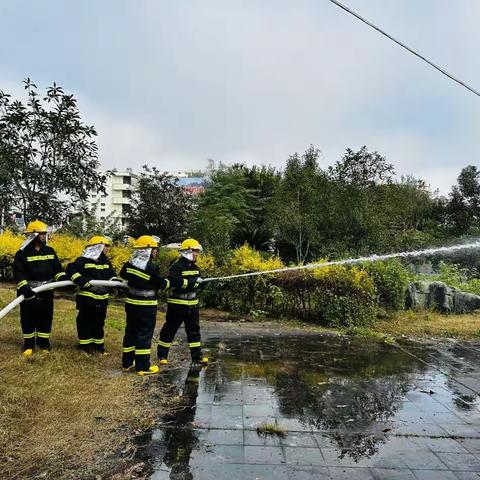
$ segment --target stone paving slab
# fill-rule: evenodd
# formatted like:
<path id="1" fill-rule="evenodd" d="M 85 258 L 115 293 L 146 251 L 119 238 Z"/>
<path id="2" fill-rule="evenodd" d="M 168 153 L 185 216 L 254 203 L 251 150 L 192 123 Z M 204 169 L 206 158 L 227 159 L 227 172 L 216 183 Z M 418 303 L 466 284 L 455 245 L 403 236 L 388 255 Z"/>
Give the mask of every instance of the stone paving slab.
<path id="1" fill-rule="evenodd" d="M 403 342 L 401 348 L 360 340 L 310 334 L 294 335 L 275 335 L 265 332 L 243 334 L 220 328 L 204 330 L 204 342 L 215 360 L 207 369 L 174 367 L 164 370 L 162 381 L 169 381 L 178 388 L 184 407 L 159 430 L 153 433 L 150 443 L 154 479 L 274 479 L 378 479 L 480 479 L 480 362 L 480 346 L 451 343 L 422 345 L 417 342 Z M 278 429 L 278 433 L 264 434 L 262 428 Z"/>

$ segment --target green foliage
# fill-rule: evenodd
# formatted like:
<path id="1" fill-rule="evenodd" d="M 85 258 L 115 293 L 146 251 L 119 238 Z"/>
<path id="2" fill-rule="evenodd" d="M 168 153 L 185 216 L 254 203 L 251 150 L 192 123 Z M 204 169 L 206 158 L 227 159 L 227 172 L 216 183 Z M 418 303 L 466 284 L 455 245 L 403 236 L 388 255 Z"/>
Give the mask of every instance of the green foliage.
<path id="1" fill-rule="evenodd" d="M 75 98 L 71 95 L 65 93 L 61 87 L 55 84 L 47 89 L 45 97 L 41 98 L 36 86 L 28 78 L 23 82 L 28 98 L 25 104 L 18 100 L 12 101 L 8 94 L 0 90 L 0 205 L 6 213 L 12 208 L 19 210 L 23 215 L 26 222 L 38 217 L 51 224 L 60 224 L 67 218 L 70 208 L 87 199 L 92 190 L 104 191 L 106 176 L 98 172 L 99 163 L 96 144 L 93 138 L 97 135 L 93 126 L 86 125 L 81 121 Z"/>
<path id="2" fill-rule="evenodd" d="M 475 166 L 470 165 L 462 169 L 457 180 L 457 184 L 452 189 L 449 200 L 444 211 L 444 225 L 449 232 L 457 237 L 468 233 L 473 234 L 478 234 L 479 229 L 478 227 L 480 219 L 480 170 Z"/>
<path id="3" fill-rule="evenodd" d="M 198 197 L 198 205 L 193 220 L 193 233 L 200 238 L 205 245 L 215 256 L 220 261 L 226 261 L 225 252 L 233 246 L 239 246 L 246 242 L 258 249 L 263 250 L 269 247 L 272 235 L 268 213 L 268 206 L 280 175 L 271 167 L 249 167 L 239 164 L 228 167 L 222 165 L 217 169 L 212 171 L 206 190 Z"/>
<path id="4" fill-rule="evenodd" d="M 395 259 L 383 262 L 369 262 L 365 264 L 363 268 L 367 271 L 374 283 L 377 291 L 379 305 L 388 310 L 402 310 L 405 305 L 405 297 L 409 281 L 411 280 L 411 275 L 409 271 L 400 261 Z"/>
<path id="5" fill-rule="evenodd" d="M 162 242 L 166 243 L 183 239 L 186 233 L 188 217 L 191 209 L 191 200 L 189 196 L 178 184 L 178 179 L 170 175 L 160 172 L 156 167 L 149 167 L 145 165 L 141 174 L 137 188 L 132 197 L 131 206 L 127 212 L 128 224 L 128 233 L 134 237 L 146 234 L 159 236 Z"/>
<path id="6" fill-rule="evenodd" d="M 322 236 L 325 225 L 323 215 L 328 215 L 325 203 L 325 194 L 328 194 L 328 181 L 326 176 L 319 167 L 318 162 L 320 151 L 311 145 L 303 155 L 294 154 L 287 160 L 287 164 L 274 198 L 271 211 L 276 230 L 276 238 L 280 248 L 284 245 L 294 250 L 294 256 L 296 263 L 302 263 L 311 256 Z M 288 253 L 283 252 L 284 256 L 288 257 Z"/>

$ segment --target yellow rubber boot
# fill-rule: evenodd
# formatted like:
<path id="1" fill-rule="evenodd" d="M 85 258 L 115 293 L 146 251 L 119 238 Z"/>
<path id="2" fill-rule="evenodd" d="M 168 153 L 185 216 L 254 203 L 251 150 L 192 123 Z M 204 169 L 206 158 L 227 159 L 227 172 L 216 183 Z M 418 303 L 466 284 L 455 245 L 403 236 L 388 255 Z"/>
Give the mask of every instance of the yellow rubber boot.
<path id="1" fill-rule="evenodd" d="M 136 372 L 137 374 L 137 375 L 141 376 L 157 374 L 159 371 L 159 367 L 155 365 L 151 365 L 148 371 L 140 371 Z"/>
<path id="2" fill-rule="evenodd" d="M 124 372 L 130 372 L 134 370 L 135 365 L 134 363 L 128 367 L 123 367 L 122 370 Z"/>
<path id="3" fill-rule="evenodd" d="M 159 361 L 159 365 L 168 365 L 169 361 L 168 363 L 168 359 L 162 358 L 164 359 L 160 359 Z"/>
<path id="4" fill-rule="evenodd" d="M 23 354 L 22 352 L 23 357 L 27 358 L 31 357 L 33 353 L 33 349 L 27 349 L 23 351 Z"/>

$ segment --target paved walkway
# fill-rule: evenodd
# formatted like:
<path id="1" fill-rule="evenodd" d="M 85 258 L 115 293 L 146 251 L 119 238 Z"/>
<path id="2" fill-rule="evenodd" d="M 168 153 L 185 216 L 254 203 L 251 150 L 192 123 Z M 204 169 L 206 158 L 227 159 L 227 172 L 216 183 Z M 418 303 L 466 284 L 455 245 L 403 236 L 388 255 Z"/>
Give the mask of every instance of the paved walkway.
<path id="1" fill-rule="evenodd" d="M 242 328 L 238 334 L 231 328 L 217 327 L 204 328 L 204 342 L 215 362 L 206 369 L 187 369 L 170 367 L 157 381 L 169 381 L 179 389 L 184 407 L 172 417 L 164 419 L 163 428 L 146 441 L 146 448 L 152 460 L 152 479 L 229 479 L 233 480 L 334 479 L 480 479 L 480 404 L 478 394 L 480 390 L 480 346 L 445 343 L 427 345 L 405 341 L 400 348 L 366 341 L 313 334 L 276 333 Z M 283 434 L 265 435 L 256 429 L 272 426 Z"/>

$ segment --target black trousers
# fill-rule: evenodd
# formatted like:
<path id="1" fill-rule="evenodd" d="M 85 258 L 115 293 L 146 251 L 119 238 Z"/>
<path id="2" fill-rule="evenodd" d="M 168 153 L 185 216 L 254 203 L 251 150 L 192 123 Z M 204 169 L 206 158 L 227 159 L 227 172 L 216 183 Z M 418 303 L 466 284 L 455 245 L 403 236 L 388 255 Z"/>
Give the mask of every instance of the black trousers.
<path id="1" fill-rule="evenodd" d="M 104 327 L 108 304 L 105 300 L 104 302 L 85 302 L 79 305 L 77 302 L 78 313 L 77 316 L 77 330 L 79 341 L 79 346 L 82 350 L 89 351 L 95 351 L 104 352 Z"/>
<path id="2" fill-rule="evenodd" d="M 39 293 L 33 300 L 24 300 L 20 305 L 20 312 L 21 324 L 24 341 L 24 349 L 33 349 L 36 345 L 42 349 L 50 349 L 50 341 L 49 341 L 52 325 L 54 304 L 53 303 L 53 292 Z"/>
<path id="3" fill-rule="evenodd" d="M 184 322 L 184 327 L 186 332 L 192 359 L 194 361 L 199 361 L 202 355 L 201 351 L 199 315 L 199 308 L 197 304 L 192 306 L 167 303 L 166 321 L 161 330 L 159 339 L 159 343 L 157 353 L 159 359 L 166 359 L 173 340 L 182 322 Z"/>
<path id="4" fill-rule="evenodd" d="M 122 364 L 123 368 L 129 368 L 135 360 L 135 371 L 148 371 L 150 364 L 151 344 L 156 322 L 157 306 L 144 306 L 134 305 L 126 303 L 125 307 L 126 313 L 126 327 L 123 342 L 123 347 Z"/>

